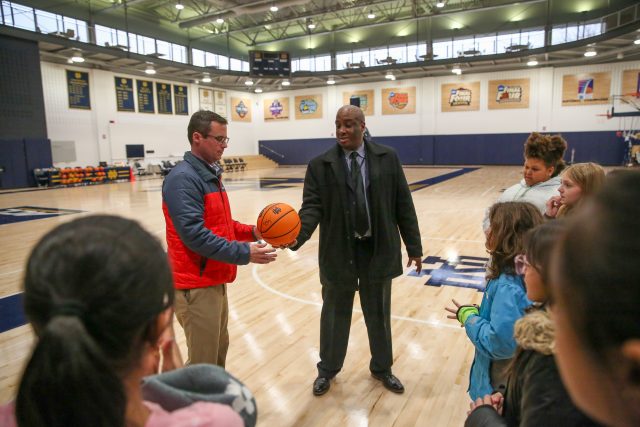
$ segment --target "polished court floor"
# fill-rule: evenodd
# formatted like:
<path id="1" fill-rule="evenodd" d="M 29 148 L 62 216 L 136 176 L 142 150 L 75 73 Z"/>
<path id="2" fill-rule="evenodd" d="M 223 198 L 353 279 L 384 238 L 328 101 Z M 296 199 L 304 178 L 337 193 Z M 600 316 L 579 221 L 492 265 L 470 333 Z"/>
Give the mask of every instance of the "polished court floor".
<path id="1" fill-rule="evenodd" d="M 425 271 L 420 277 L 409 270 L 393 282 L 392 303 L 394 358 L 393 372 L 404 382 L 406 390 L 401 396 L 391 393 L 368 374 L 369 350 L 363 317 L 356 299 L 348 352 L 344 367 L 325 396 L 315 397 L 310 393 L 318 359 L 321 290 L 318 278 L 317 238 L 313 238 L 299 251 L 279 251 L 277 262 L 263 266 L 240 266 L 237 280 L 229 287 L 231 343 L 226 368 L 251 389 L 258 401 L 258 426 L 459 426 L 463 424 L 468 406 L 467 384 L 473 350 L 463 330 L 446 316 L 443 308 L 453 297 L 461 302 L 479 303 L 481 299 L 482 263 L 486 255 L 481 223 L 485 209 L 498 197 L 500 191 L 520 179 L 521 167 L 407 167 L 405 173 L 410 184 L 419 220 L 425 261 Z M 64 215 L 0 225 L 0 301 L 8 301 L 20 292 L 24 264 L 30 250 L 41 236 L 56 225 L 81 215 L 101 213 L 117 214 L 140 221 L 149 231 L 164 241 L 164 221 L 161 209 L 161 177 L 134 182 L 62 189 L 0 192 L 0 210 L 26 206 L 73 211 Z M 234 218 L 244 223 L 254 223 L 262 207 L 272 202 L 285 202 L 298 209 L 301 204 L 304 167 L 292 167 L 229 173 L 224 175 Z M 28 324 L 0 332 L 0 404 L 15 396 L 18 379 L 33 339 Z M 186 351 L 182 330 L 176 322 L 176 330 L 185 355 Z M 0 319 L 9 315 L 0 311 Z"/>

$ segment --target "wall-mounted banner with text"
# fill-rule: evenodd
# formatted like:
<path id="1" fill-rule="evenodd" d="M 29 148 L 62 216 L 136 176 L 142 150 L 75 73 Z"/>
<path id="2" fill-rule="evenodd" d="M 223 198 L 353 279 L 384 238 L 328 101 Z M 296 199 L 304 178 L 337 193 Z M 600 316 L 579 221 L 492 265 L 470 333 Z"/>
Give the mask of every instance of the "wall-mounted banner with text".
<path id="1" fill-rule="evenodd" d="M 489 80 L 488 109 L 520 109 L 529 107 L 530 83 L 530 79 L 524 79 L 498 80 Z"/>
<path id="2" fill-rule="evenodd" d="M 611 72 L 598 72 L 595 73 L 575 75 L 569 74 L 563 76 L 562 93 L 562 106 L 580 106 L 598 104 L 608 104 L 611 90 Z"/>
<path id="3" fill-rule="evenodd" d="M 126 112 L 135 112 L 134 98 L 133 93 L 133 79 L 129 78 L 115 76 L 115 90 L 117 106 L 117 111 Z"/>
<path id="4" fill-rule="evenodd" d="M 283 98 L 267 99 L 263 99 L 264 107 L 264 120 L 268 122 L 284 120 L 289 120 L 289 97 L 281 97 Z"/>
<path id="5" fill-rule="evenodd" d="M 68 98 L 69 108 L 80 109 L 91 109 L 89 83 L 89 76 L 87 72 L 83 72 L 71 70 L 66 70 L 67 80 Z"/>
<path id="6" fill-rule="evenodd" d="M 232 121 L 249 122 L 249 124 L 252 120 L 251 113 L 251 100 L 247 98 L 237 98 L 231 97 L 231 117 Z"/>
<path id="7" fill-rule="evenodd" d="M 321 119 L 323 116 L 322 94 L 315 94 L 313 95 L 304 95 L 295 97 L 295 116 L 296 120 L 311 119 Z"/>
<path id="8" fill-rule="evenodd" d="M 469 82 L 447 83 L 441 85 L 441 112 L 472 111 L 479 110 L 480 100 L 480 81 L 475 82 Z"/>
<path id="9" fill-rule="evenodd" d="M 403 114 L 415 114 L 416 110 L 416 89 L 415 85 L 410 87 L 383 88 L 381 92 L 382 100 L 382 115 Z"/>
<path id="10" fill-rule="evenodd" d="M 188 97 L 187 86 L 173 85 L 174 102 L 175 112 L 176 115 L 189 115 L 188 102 Z"/>
<path id="11" fill-rule="evenodd" d="M 153 85 L 151 81 L 136 80 L 137 89 L 138 107 L 138 111 L 142 113 L 155 113 L 154 97 L 153 90 Z"/>
<path id="12" fill-rule="evenodd" d="M 171 84 L 156 82 L 156 90 L 158 101 L 158 114 L 172 114 L 172 107 Z"/>

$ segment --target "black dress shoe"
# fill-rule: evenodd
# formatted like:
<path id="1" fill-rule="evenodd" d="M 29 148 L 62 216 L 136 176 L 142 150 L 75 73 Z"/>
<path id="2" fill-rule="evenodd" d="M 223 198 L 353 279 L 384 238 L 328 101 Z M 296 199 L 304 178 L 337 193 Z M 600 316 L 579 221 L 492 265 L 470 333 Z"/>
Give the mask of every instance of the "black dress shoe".
<path id="1" fill-rule="evenodd" d="M 391 391 L 399 394 L 404 392 L 404 387 L 398 378 L 393 375 L 394 374 L 388 373 L 380 374 L 372 372 L 372 376 L 383 383 L 384 387 Z"/>
<path id="2" fill-rule="evenodd" d="M 330 379 L 323 377 L 317 377 L 314 382 L 313 385 L 313 394 L 316 396 L 320 396 L 324 394 L 329 390 L 330 386 Z"/>

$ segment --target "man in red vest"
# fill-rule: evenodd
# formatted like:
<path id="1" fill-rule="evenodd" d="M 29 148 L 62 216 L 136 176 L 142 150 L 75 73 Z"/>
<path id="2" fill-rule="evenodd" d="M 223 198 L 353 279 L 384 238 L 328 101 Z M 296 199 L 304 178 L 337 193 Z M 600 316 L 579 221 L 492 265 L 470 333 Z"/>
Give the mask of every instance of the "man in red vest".
<path id="1" fill-rule="evenodd" d="M 233 220 L 227 195 L 221 179 L 222 170 L 217 164 L 229 142 L 227 135 L 227 120 L 214 112 L 198 111 L 192 115 L 188 127 L 188 137 L 192 150 L 185 153 L 184 160 L 174 167 L 164 180 L 162 192 L 169 260 L 172 266 L 176 291 L 175 306 L 176 317 L 185 331 L 188 350 L 188 364 L 209 363 L 224 367 L 229 343 L 227 284 L 235 280 L 238 265 L 251 263 L 265 264 L 276 260 L 275 249 L 267 248 L 265 244 L 252 243 L 261 237 L 254 226 L 243 224 Z"/>

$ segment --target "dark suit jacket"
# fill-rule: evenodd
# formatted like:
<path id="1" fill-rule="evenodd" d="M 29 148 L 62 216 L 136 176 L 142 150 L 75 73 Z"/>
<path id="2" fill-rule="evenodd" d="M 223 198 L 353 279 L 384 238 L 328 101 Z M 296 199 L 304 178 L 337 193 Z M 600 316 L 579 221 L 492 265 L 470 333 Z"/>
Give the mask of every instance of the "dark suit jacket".
<path id="1" fill-rule="evenodd" d="M 354 232 L 348 200 L 347 171 L 343 149 L 337 144 L 333 148 L 310 161 L 306 172 L 303 194 L 303 203 L 299 213 L 302 224 L 297 245 L 290 249 L 296 250 L 310 238 L 319 223 L 320 229 L 319 257 L 320 279 L 322 285 L 356 290 L 357 276 L 354 253 Z M 371 218 L 374 252 L 369 272 L 371 281 L 389 280 L 402 274 L 403 270 L 400 240 L 401 235 L 410 257 L 422 257 L 421 241 L 417 218 L 411 194 L 400 162 L 394 149 L 371 142 L 365 142 L 368 177 L 368 199 Z"/>

